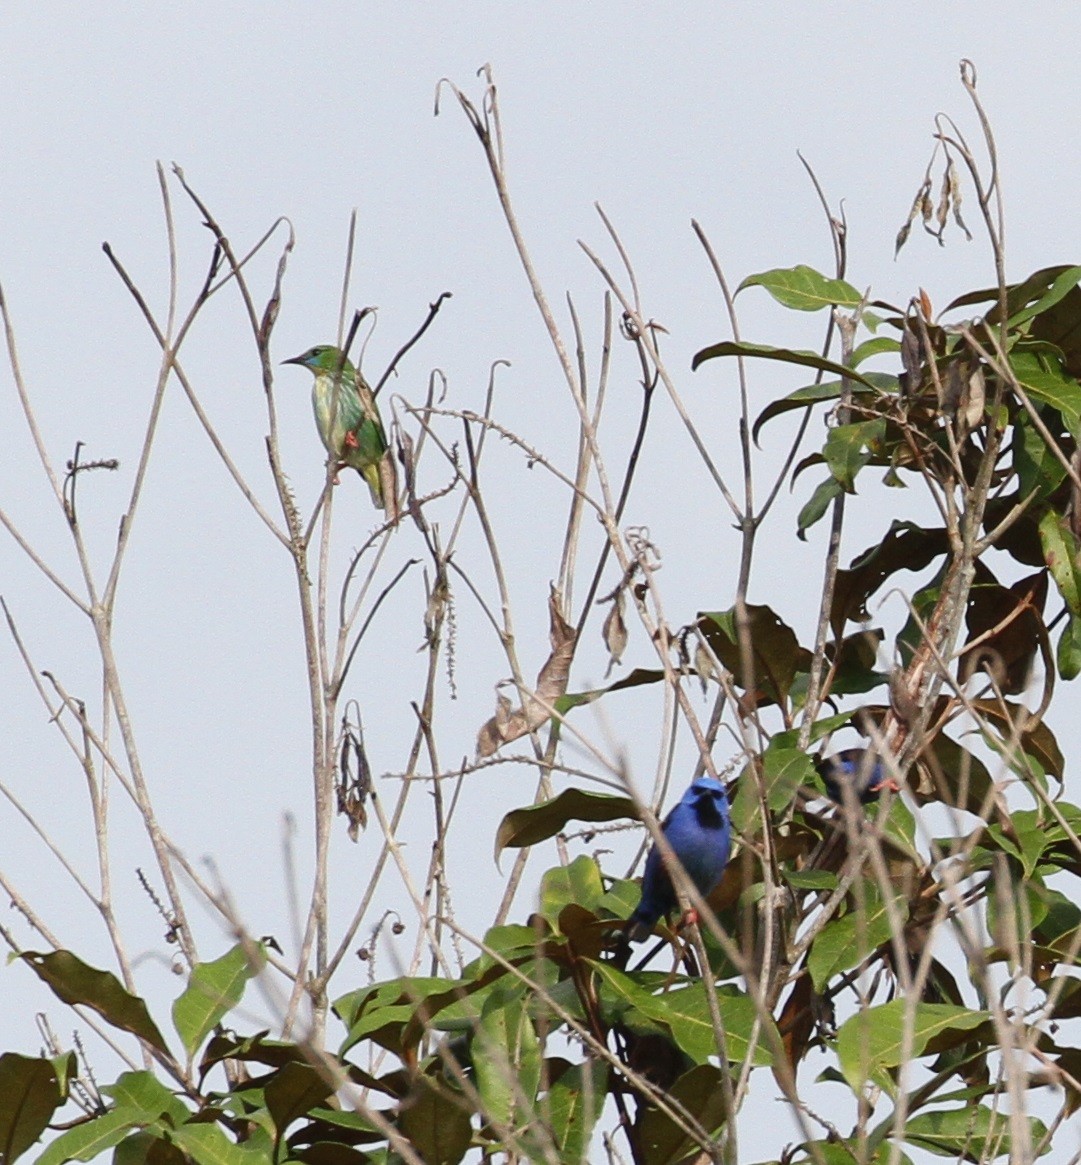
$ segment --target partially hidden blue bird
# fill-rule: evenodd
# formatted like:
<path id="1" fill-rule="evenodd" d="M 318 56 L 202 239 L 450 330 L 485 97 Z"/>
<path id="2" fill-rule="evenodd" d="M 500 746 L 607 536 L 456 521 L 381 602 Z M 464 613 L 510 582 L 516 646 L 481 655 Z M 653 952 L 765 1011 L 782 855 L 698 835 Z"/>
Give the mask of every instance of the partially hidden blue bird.
<path id="1" fill-rule="evenodd" d="M 864 805 L 870 804 L 878 798 L 884 789 L 900 792 L 900 787 L 887 770 L 881 759 L 872 750 L 857 747 L 843 750 L 831 756 L 816 758 L 814 763 L 825 785 L 829 798 L 843 806 L 850 797 Z"/>
<path id="2" fill-rule="evenodd" d="M 307 367 L 314 375 L 312 402 L 319 435 L 330 456 L 336 463 L 356 469 L 368 484 L 375 508 L 386 509 L 380 467 L 387 448 L 387 440 L 372 391 L 362 375 L 343 355 L 339 348 L 329 345 L 317 345 L 298 356 L 282 362 Z"/>
<path id="3" fill-rule="evenodd" d="M 702 777 L 695 780 L 661 825 L 662 832 L 692 883 L 704 898 L 719 884 L 729 858 L 731 846 L 731 827 L 726 787 L 714 778 Z M 636 943 L 647 938 L 660 918 L 678 907 L 677 896 L 666 864 L 667 860 L 655 844 L 647 856 L 643 878 L 641 900 L 627 923 L 625 938 Z"/>

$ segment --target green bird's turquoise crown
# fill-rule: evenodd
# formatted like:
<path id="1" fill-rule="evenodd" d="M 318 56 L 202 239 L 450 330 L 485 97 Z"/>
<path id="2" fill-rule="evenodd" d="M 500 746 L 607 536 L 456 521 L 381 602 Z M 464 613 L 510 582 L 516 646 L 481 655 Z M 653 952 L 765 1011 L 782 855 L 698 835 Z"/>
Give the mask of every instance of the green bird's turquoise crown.
<path id="1" fill-rule="evenodd" d="M 308 368 L 315 372 L 334 373 L 339 371 L 352 373 L 354 369 L 348 359 L 343 359 L 343 355 L 340 349 L 332 345 L 316 345 L 298 356 L 284 360 L 282 364 L 297 364 Z"/>

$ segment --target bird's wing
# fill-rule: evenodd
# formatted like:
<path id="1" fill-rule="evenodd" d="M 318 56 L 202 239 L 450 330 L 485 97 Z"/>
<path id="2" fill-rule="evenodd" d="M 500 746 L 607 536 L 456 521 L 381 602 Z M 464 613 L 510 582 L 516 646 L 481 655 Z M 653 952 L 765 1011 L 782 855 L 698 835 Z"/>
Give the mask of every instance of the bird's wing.
<path id="1" fill-rule="evenodd" d="M 378 407 L 371 389 L 363 376 L 358 372 L 355 383 L 357 404 L 366 419 L 372 422 L 376 428 L 385 445 L 385 437 Z"/>

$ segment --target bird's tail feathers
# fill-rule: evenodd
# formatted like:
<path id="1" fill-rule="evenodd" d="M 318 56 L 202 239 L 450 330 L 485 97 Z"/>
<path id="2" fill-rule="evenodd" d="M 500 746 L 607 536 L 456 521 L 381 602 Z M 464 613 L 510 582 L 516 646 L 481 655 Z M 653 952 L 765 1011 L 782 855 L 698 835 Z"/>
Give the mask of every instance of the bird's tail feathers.
<path id="1" fill-rule="evenodd" d="M 385 509 L 380 472 L 380 462 L 374 462 L 360 471 L 369 487 L 373 504 L 376 508 L 381 510 Z"/>
<path id="2" fill-rule="evenodd" d="M 649 924 L 641 919 L 636 919 L 632 917 L 628 922 L 627 926 L 624 933 L 625 937 L 629 942 L 638 943 L 643 941 L 651 936 L 653 932 L 653 924 Z"/>

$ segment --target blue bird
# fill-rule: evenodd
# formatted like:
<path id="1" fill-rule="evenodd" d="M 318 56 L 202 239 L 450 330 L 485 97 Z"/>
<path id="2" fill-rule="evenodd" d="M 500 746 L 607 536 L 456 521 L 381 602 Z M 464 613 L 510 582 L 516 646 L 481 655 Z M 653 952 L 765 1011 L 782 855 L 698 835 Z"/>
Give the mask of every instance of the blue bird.
<path id="1" fill-rule="evenodd" d="M 827 793 L 832 800 L 843 806 L 849 795 L 861 804 L 868 805 L 876 800 L 884 789 L 900 792 L 900 787 L 887 771 L 881 759 L 870 749 L 850 748 L 826 758 L 816 758 L 814 763 L 826 787 Z"/>
<path id="2" fill-rule="evenodd" d="M 705 898 L 719 884 L 729 858 L 731 845 L 731 828 L 726 787 L 716 779 L 703 777 L 695 780 L 660 826 L 673 852 L 699 893 Z M 641 901 L 627 923 L 626 938 L 637 943 L 649 936 L 658 920 L 678 906 L 677 896 L 663 855 L 655 844 L 647 858 L 643 877 Z"/>

